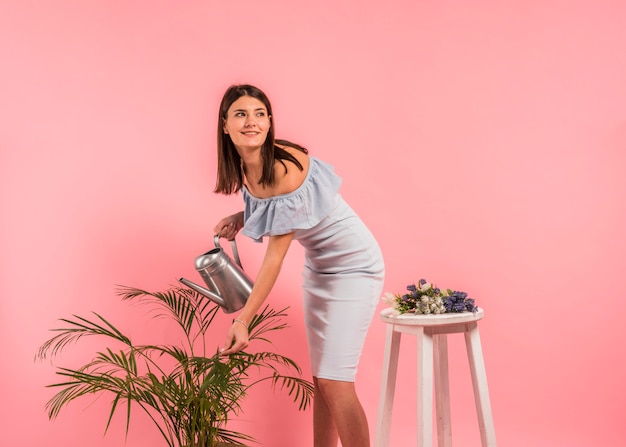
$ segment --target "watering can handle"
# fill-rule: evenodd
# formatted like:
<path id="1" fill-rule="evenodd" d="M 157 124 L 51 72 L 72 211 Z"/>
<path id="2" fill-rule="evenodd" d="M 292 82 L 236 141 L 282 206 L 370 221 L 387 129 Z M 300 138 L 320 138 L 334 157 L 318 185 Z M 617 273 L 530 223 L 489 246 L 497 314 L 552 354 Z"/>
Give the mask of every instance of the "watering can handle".
<path id="1" fill-rule="evenodd" d="M 237 245 L 235 239 L 234 239 L 230 241 L 230 242 L 234 258 L 237 264 L 242 268 L 243 268 L 239 255 Z M 221 246 L 219 241 L 220 237 L 219 234 L 214 236 L 214 243 L 216 248 L 221 248 Z"/>

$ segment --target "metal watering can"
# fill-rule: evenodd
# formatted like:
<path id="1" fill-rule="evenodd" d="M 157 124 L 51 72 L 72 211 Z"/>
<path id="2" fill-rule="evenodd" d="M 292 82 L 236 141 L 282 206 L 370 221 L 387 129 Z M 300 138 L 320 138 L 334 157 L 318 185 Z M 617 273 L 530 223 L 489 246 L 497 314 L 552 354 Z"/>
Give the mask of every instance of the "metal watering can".
<path id="1" fill-rule="evenodd" d="M 208 289 L 184 278 L 180 278 L 180 282 L 194 290 L 222 307 L 223 311 L 228 314 L 241 309 L 245 304 L 252 290 L 253 283 L 243 270 L 235 240 L 230 241 L 236 263 L 234 263 L 221 247 L 219 241 L 219 236 L 214 236 L 215 248 L 197 257 L 195 261 L 195 268 L 203 279 Z"/>

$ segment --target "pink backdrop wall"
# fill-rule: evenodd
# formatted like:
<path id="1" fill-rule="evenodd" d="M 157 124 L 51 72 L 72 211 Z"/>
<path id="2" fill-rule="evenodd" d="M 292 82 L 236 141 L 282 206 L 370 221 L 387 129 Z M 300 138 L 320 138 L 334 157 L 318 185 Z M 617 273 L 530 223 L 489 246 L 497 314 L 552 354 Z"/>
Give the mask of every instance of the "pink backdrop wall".
<path id="1" fill-rule="evenodd" d="M 265 89 L 272 98 L 278 134 L 308 146 L 312 153 L 333 163 L 346 182 L 342 192 L 378 236 L 387 260 L 386 290 L 397 292 L 422 276 L 442 286 L 468 291 L 487 312 L 481 328 L 499 446 L 622 446 L 626 435 L 624 420 L 625 378 L 622 284 L 625 248 L 626 47 L 626 4 L 614 1 L 338 1 L 296 2 L 56 1 L 0 1 L 0 176 L 2 216 L 0 242 L 1 445 L 58 447 L 123 445 L 123 418 L 117 418 L 109 434 L 103 439 L 107 401 L 75 403 L 56 422 L 48 422 L 43 408 L 52 391 L 43 387 L 56 379 L 51 364 L 33 362 L 34 353 L 58 318 L 98 310 L 138 337 L 162 336 L 140 322 L 141 312 L 121 304 L 114 294 L 115 283 L 160 289 L 183 275 L 194 277 L 193 259 L 211 244 L 211 229 L 218 218 L 240 208 L 239 197 L 215 197 L 215 124 L 218 99 L 230 83 L 251 82 Z M 269 447 L 311 446 L 310 412 L 298 413 L 287 398 L 261 390 L 250 397 L 240 425 Z M 290 305 L 290 329 L 275 340 L 278 348 L 307 367 L 299 297 L 301 251 L 295 244 L 271 300 L 275 305 Z M 457 446 L 479 446 L 469 376 L 461 340 L 451 340 L 453 428 Z M 415 446 L 414 342 L 405 341 L 391 437 L 393 447 Z M 377 407 L 384 329 L 376 320 L 368 337 L 357 382 L 373 430 Z M 130 447 L 163 445 L 146 420 L 137 418 L 125 444 Z M 239 247 L 251 271 L 260 263 L 263 247 L 242 239 Z M 65 364 L 82 360 L 87 348 L 64 355 Z"/>

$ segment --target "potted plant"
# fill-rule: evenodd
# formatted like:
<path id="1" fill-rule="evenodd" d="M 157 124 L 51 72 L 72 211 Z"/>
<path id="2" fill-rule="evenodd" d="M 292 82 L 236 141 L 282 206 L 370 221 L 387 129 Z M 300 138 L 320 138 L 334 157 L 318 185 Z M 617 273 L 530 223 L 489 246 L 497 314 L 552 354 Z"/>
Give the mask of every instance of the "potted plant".
<path id="1" fill-rule="evenodd" d="M 301 378 L 301 370 L 293 360 L 271 351 L 241 352 L 222 358 L 217 351 L 208 357 L 207 334 L 219 308 L 205 297 L 186 287 L 173 287 L 161 292 L 150 292 L 130 287 L 119 287 L 118 294 L 124 301 L 138 301 L 149 306 L 156 316 L 173 320 L 183 333 L 183 341 L 178 345 L 138 345 L 104 317 L 94 312 L 90 319 L 75 315 L 71 318 L 59 320 L 65 323 L 64 327 L 52 330 L 57 333 L 39 348 L 36 357 L 40 359 L 52 358 L 85 336 L 98 336 L 113 342 L 115 347 L 109 346 L 95 354 L 89 362 L 78 368 L 57 367 L 56 373 L 62 377 L 62 381 L 48 386 L 59 390 L 46 404 L 49 418 L 54 419 L 70 402 L 88 395 L 110 394 L 112 398 L 111 407 L 106 425 L 107 430 L 117 409 L 124 406 L 126 413 L 126 433 L 129 429 L 131 409 L 141 409 L 148 415 L 170 447 L 212 447 L 226 445 L 241 445 L 254 440 L 252 436 L 227 429 L 229 418 L 240 413 L 242 401 L 253 386 L 266 381 L 289 394 L 302 411 L 310 404 L 314 389 L 310 382 Z M 281 320 L 287 308 L 276 311 L 267 306 L 249 324 L 250 340 L 270 343 L 267 337 L 270 333 L 287 327 Z"/>

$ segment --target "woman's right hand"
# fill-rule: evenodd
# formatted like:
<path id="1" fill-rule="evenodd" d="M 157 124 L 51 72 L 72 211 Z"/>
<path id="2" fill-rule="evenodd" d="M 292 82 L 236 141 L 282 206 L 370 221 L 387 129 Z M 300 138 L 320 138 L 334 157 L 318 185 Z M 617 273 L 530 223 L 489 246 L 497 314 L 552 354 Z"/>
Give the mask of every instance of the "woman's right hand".
<path id="1" fill-rule="evenodd" d="M 234 240 L 239 231 L 243 228 L 244 222 L 244 215 L 243 210 L 220 220 L 214 228 L 214 234 L 227 239 L 228 240 Z"/>
<path id="2" fill-rule="evenodd" d="M 220 355 L 225 356 L 233 354 L 247 348 L 249 341 L 249 333 L 248 326 L 240 320 L 234 320 L 228 332 L 225 344 L 220 350 Z"/>

